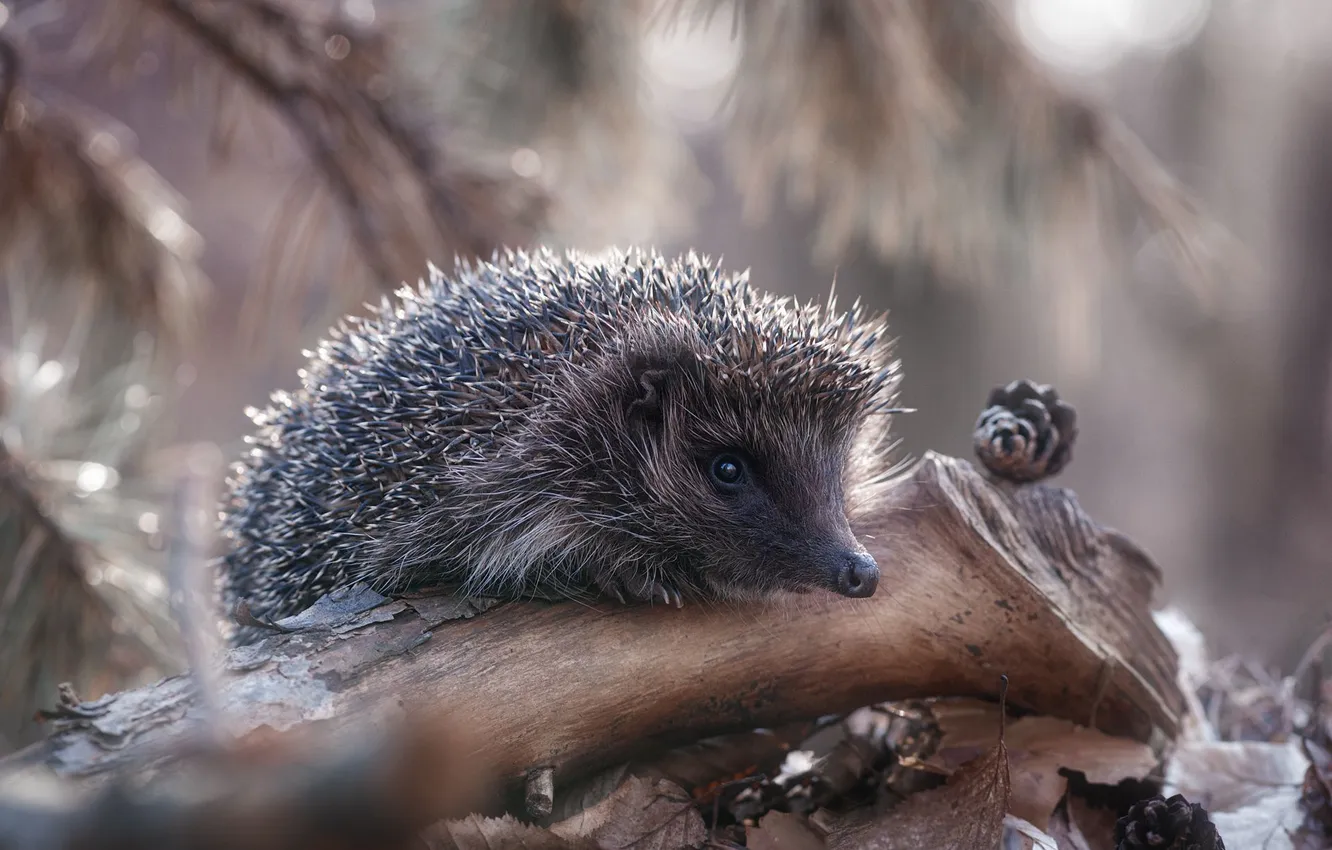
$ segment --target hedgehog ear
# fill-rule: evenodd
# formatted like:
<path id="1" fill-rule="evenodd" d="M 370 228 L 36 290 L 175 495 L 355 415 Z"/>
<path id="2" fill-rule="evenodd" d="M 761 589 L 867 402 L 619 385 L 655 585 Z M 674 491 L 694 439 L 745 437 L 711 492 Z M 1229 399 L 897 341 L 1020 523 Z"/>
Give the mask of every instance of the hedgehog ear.
<path id="1" fill-rule="evenodd" d="M 626 358 L 630 380 L 626 401 L 630 418 L 643 423 L 658 424 L 663 420 L 665 397 L 682 383 L 698 377 L 700 365 L 694 352 L 686 346 L 655 348 L 633 352 Z"/>

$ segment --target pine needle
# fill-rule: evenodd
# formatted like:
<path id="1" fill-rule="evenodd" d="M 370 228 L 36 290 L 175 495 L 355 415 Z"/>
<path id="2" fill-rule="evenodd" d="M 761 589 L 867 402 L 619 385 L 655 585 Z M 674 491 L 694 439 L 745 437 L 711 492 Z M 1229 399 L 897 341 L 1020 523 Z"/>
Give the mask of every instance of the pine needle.
<path id="1" fill-rule="evenodd" d="M 0 36 L 0 274 L 55 282 L 98 290 L 101 299 L 124 317 L 181 341 L 193 326 L 206 281 L 196 262 L 202 245 L 196 232 L 186 223 L 180 212 L 180 201 L 155 172 L 106 127 L 95 126 L 85 114 L 40 100 L 23 88 L 23 65 L 17 45 Z"/>
<path id="2" fill-rule="evenodd" d="M 57 686 L 68 681 L 86 697 L 116 690 L 175 669 L 180 662 L 161 572 L 161 535 L 153 526 L 161 498 L 155 472 L 141 450 L 157 433 L 155 412 L 162 406 L 143 382 L 149 366 L 139 357 L 90 385 L 80 379 L 76 351 L 48 358 L 42 327 L 26 321 L 15 347 L 0 352 L 0 569 L 0 746 L 16 746 L 36 738 L 40 730 L 31 724 L 35 710 L 55 704 Z"/>
<path id="3" fill-rule="evenodd" d="M 669 21 L 705 21 L 728 8 L 737 16 L 741 55 L 728 118 L 729 162 L 753 221 L 768 215 L 781 186 L 793 207 L 818 212 L 815 255 L 830 264 L 861 242 L 889 261 L 928 260 L 943 279 L 980 284 L 1033 279 L 1043 286 L 1062 286 L 1085 270 L 1085 260 L 1069 265 L 1050 247 L 1070 236 L 1069 215 L 1089 229 L 1074 241 L 1091 244 L 1111 209 L 1107 186 L 1126 187 L 1150 223 L 1164 231 L 1175 248 L 1177 267 L 1205 310 L 1211 306 L 1209 283 L 1220 267 L 1227 239 L 1200 215 L 1197 204 L 1124 127 L 1100 111 L 1063 92 L 1034 63 L 993 0 L 847 0 L 836 5 L 807 0 L 670 0 L 662 17 Z"/>

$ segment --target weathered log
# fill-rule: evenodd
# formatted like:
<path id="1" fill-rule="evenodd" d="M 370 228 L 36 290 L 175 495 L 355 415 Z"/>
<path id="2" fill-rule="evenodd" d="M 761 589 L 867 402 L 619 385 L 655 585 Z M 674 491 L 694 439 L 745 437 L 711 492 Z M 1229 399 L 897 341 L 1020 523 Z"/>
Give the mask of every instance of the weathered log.
<path id="1" fill-rule="evenodd" d="M 219 701 L 234 732 L 351 715 L 372 702 L 450 710 L 470 724 L 483 746 L 479 756 L 518 785 L 531 768 L 553 767 L 557 782 L 643 752 L 644 748 L 726 731 L 839 712 L 880 700 L 941 695 L 995 696 L 1006 673 L 1009 704 L 1150 742 L 1175 735 L 1181 710 L 1174 653 L 1150 617 L 1150 598 L 1160 579 L 1150 559 L 1127 539 L 1087 518 L 1070 492 L 1049 487 L 993 485 L 965 461 L 929 454 L 895 484 L 874 519 L 857 529 L 884 571 L 878 594 L 863 601 L 811 594 L 754 606 L 687 604 L 684 608 L 508 602 L 466 619 L 457 617 L 462 602 L 441 597 L 388 601 L 335 629 L 274 636 L 259 645 L 229 651 Z M 71 778 L 106 774 L 130 763 L 142 768 L 145 751 L 165 755 L 196 728 L 201 712 L 189 677 L 176 677 L 67 710 L 46 740 L 22 753 Z"/>

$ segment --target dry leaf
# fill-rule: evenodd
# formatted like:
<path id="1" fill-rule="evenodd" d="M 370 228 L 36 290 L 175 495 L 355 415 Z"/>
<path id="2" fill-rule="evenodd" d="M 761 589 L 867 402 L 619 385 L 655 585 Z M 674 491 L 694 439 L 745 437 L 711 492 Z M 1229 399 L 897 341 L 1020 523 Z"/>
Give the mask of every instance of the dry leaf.
<path id="1" fill-rule="evenodd" d="M 688 795 L 675 784 L 664 780 L 649 781 L 636 777 L 631 777 L 605 800 L 580 814 L 551 826 L 550 833 L 571 842 L 585 841 L 604 850 L 631 848 L 638 850 L 675 850 L 679 848 L 701 846 L 706 837 L 704 822 Z"/>
<path id="2" fill-rule="evenodd" d="M 835 822 L 826 843 L 831 850 L 917 850 L 922 847 L 937 850 L 969 850 L 1000 846 L 1011 791 L 1007 750 L 1002 740 L 989 751 L 959 768 L 944 787 L 916 794 L 882 817 L 866 821 L 856 814 Z"/>
<path id="3" fill-rule="evenodd" d="M 1180 745 L 1173 753 L 1167 766 L 1165 795 L 1181 794 L 1190 800 L 1204 804 L 1210 813 L 1232 812 L 1262 801 L 1276 789 L 1287 789 L 1297 794 L 1309 763 L 1296 740 L 1285 744 L 1253 742 L 1199 742 Z"/>
<path id="4" fill-rule="evenodd" d="M 1270 850 L 1288 850 L 1295 847 L 1290 835 L 1300 824 L 1299 798 L 1301 786 L 1308 763 L 1297 742 L 1278 744 L 1254 742 L 1189 742 L 1178 747 L 1167 766 L 1165 795 L 1180 794 L 1205 806 L 1218 831 L 1228 847 Z"/>
<path id="5" fill-rule="evenodd" d="M 508 815 L 501 818 L 485 818 L 470 814 L 466 818 L 437 824 L 428 829 L 422 836 L 428 850 L 582 850 L 593 847 L 592 842 L 575 841 L 560 837 L 547 830 L 525 824 Z"/>
<path id="6" fill-rule="evenodd" d="M 1298 792 L 1285 789 L 1274 789 L 1259 801 L 1234 812 L 1209 812 L 1212 822 L 1228 848 L 1261 848 L 1265 850 L 1306 850 L 1307 845 L 1298 844 L 1293 839 L 1293 833 L 1300 823 L 1300 815 L 1298 811 Z"/>
<path id="7" fill-rule="evenodd" d="M 1048 717 L 1025 717 L 1008 723 L 1005 734 L 1012 785 L 1012 795 L 1009 810 L 1042 830 L 1048 826 L 1050 815 L 1067 790 L 1067 779 L 1058 772 L 1061 767 L 1083 772 L 1091 783 L 1113 785 L 1126 778 L 1143 778 L 1155 768 L 1158 760 L 1150 747 L 1135 741 L 1113 737 L 1070 722 Z M 927 762 L 949 770 L 983 749 L 998 723 L 999 710 L 995 704 L 972 700 L 950 701 L 935 704 L 934 712 L 943 736 L 939 748 Z"/>
<path id="8" fill-rule="evenodd" d="M 575 817 L 605 800 L 619 788 L 626 776 L 630 774 L 631 763 L 623 762 L 572 783 L 556 783 L 551 814 L 542 819 L 542 823 L 553 824 Z"/>
<path id="9" fill-rule="evenodd" d="M 751 850 L 824 850 L 825 844 L 823 840 L 817 833 L 803 818 L 792 814 L 774 811 L 767 814 L 760 820 L 757 827 L 747 827 L 746 832 L 746 846 Z"/>

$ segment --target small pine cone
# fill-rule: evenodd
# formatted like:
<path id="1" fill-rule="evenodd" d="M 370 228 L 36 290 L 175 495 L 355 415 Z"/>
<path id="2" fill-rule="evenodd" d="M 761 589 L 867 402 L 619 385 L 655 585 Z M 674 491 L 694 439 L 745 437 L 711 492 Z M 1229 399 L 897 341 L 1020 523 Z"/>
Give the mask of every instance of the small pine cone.
<path id="1" fill-rule="evenodd" d="M 1134 804 L 1126 815 L 1117 820 L 1114 835 L 1117 850 L 1224 850 L 1224 844 L 1214 825 L 1201 805 L 1191 804 L 1180 794 L 1166 799 L 1158 795 Z"/>
<path id="2" fill-rule="evenodd" d="M 1034 482 L 1057 475 L 1068 463 L 1077 434 L 1076 413 L 1072 406 L 1060 400 L 1056 391 L 1048 385 L 1039 385 L 1027 380 L 1019 380 L 991 391 L 986 408 L 978 419 L 973 436 L 975 452 L 986 468 L 997 477 L 1016 482 Z"/>

